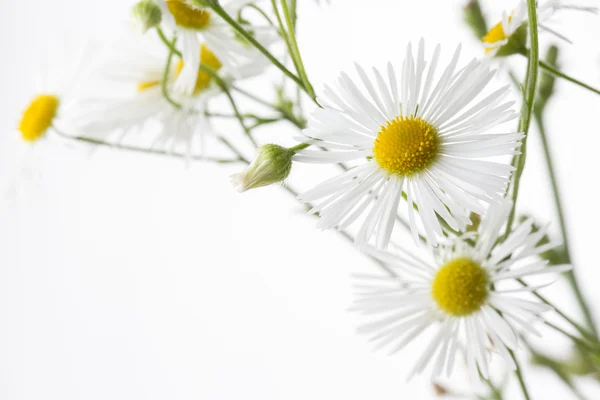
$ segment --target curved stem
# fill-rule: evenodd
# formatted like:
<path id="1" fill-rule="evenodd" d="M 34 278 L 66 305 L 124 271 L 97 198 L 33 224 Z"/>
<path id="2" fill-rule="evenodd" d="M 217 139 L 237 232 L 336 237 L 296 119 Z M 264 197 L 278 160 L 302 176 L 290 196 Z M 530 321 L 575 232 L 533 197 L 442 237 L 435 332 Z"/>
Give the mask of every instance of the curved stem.
<path id="1" fill-rule="evenodd" d="M 161 82 L 161 88 L 163 97 L 173 106 L 178 109 L 181 108 L 181 105 L 172 99 L 169 94 L 167 85 L 168 83 L 172 61 L 173 56 L 176 50 L 175 46 L 177 39 L 175 38 L 170 42 L 171 46 L 169 48 L 169 53 L 163 74 L 163 78 Z"/>
<path id="2" fill-rule="evenodd" d="M 182 54 L 175 46 L 175 42 L 171 43 L 166 36 L 160 27 L 157 27 L 156 30 L 162 42 L 175 54 L 180 58 L 182 58 Z"/>
<path id="3" fill-rule="evenodd" d="M 584 83 L 562 72 L 556 68 L 542 60 L 539 61 L 539 66 L 546 71 L 551 74 L 557 77 L 564 79 L 577 85 L 592 92 L 600 95 L 600 90 Z"/>
<path id="4" fill-rule="evenodd" d="M 287 76 L 306 91 L 308 90 L 304 86 L 302 81 L 288 69 L 278 60 L 262 45 L 249 33 L 240 25 L 217 3 L 212 5 L 212 9 L 241 35 L 262 53 L 279 69 Z"/>
<path id="5" fill-rule="evenodd" d="M 556 174 L 552 158 L 552 154 L 546 133 L 545 126 L 542 115 L 536 113 L 535 117 L 539 130 L 544 152 L 544 156 L 552 190 L 555 205 L 558 216 L 563 243 L 565 259 L 565 263 L 572 264 L 570 249 L 570 240 L 568 232 L 562 199 Z M 566 274 L 570 285 L 574 291 L 578 304 L 584 315 L 587 327 L 591 330 L 593 338 L 598 339 L 598 334 L 595 322 L 592 315 L 591 311 L 584 298 L 575 275 L 574 268 Z"/>
<path id="6" fill-rule="evenodd" d="M 516 366 L 515 374 L 516 374 L 525 399 L 527 400 L 531 400 L 531 398 L 522 373 L 521 368 L 515 355 L 513 351 L 509 349 L 510 350 L 508 350 Z"/>
<path id="7" fill-rule="evenodd" d="M 507 223 L 504 240 L 512 230 L 516 212 L 516 205 L 518 197 L 521 178 L 524 170 L 527 152 L 527 139 L 532 116 L 537 86 L 539 67 L 539 49 L 538 30 L 536 0 L 528 0 L 528 13 L 529 21 L 528 26 L 531 45 L 531 49 L 529 53 L 527 75 L 525 85 L 525 97 L 519 127 L 525 135 L 522 141 L 521 150 L 522 154 L 516 157 L 513 164 L 516 164 L 516 171 L 514 175 L 512 200 L 513 200 L 512 209 Z"/>
<path id="8" fill-rule="evenodd" d="M 203 161 L 212 162 L 220 164 L 227 164 L 244 162 L 243 158 L 224 159 L 198 155 L 190 155 L 171 152 L 164 150 L 152 149 L 148 149 L 136 146 L 125 145 L 116 143 L 112 143 L 97 139 L 80 136 L 73 136 L 67 135 L 56 129 L 53 129 L 61 138 L 76 141 L 90 145 L 108 147 L 115 149 L 140 153 L 164 156 L 182 159 L 188 159 L 198 161 Z"/>
<path id="9" fill-rule="evenodd" d="M 307 92 L 311 98 L 316 104 L 316 96 L 305 69 L 299 49 L 295 33 L 295 24 L 286 0 L 281 0 L 282 7 L 288 29 L 291 54 L 293 59 L 295 59 L 295 64 L 299 75 L 303 82 Z"/>

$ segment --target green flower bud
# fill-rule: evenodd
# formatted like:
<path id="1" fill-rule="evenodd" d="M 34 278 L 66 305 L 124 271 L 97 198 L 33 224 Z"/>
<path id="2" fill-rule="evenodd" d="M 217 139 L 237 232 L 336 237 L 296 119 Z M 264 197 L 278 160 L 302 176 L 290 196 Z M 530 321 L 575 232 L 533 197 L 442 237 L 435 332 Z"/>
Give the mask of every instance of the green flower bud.
<path id="1" fill-rule="evenodd" d="M 543 73 L 541 76 L 540 82 L 538 90 L 538 95 L 535 108 L 537 112 L 542 112 L 548 101 L 554 93 L 555 82 L 556 80 L 555 76 L 549 73 Z M 546 54 L 545 59 L 546 63 L 553 67 L 557 67 L 559 51 L 557 47 L 553 45 L 548 50 Z"/>
<path id="2" fill-rule="evenodd" d="M 487 33 L 488 29 L 478 0 L 472 0 L 463 8 L 465 21 L 473 32 L 477 39 L 484 37 Z"/>
<path id="3" fill-rule="evenodd" d="M 134 5 L 132 12 L 132 16 L 136 25 L 144 33 L 150 29 L 156 27 L 161 23 L 162 17 L 162 13 L 160 7 L 152 0 L 143 0 Z"/>
<path id="4" fill-rule="evenodd" d="M 260 148 L 254 161 L 245 169 L 241 172 L 231 176 L 232 182 L 238 191 L 243 192 L 248 190 L 270 185 L 284 181 L 290 174 L 292 166 L 292 157 L 296 154 L 294 150 L 285 148 L 281 146 L 273 144 L 267 144 Z"/>

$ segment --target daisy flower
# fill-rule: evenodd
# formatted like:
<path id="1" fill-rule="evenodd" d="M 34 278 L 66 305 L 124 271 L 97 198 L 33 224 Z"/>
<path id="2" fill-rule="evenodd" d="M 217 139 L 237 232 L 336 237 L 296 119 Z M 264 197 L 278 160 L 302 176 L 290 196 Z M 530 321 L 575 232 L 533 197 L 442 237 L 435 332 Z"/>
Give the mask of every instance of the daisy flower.
<path id="1" fill-rule="evenodd" d="M 478 381 L 478 370 L 487 380 L 492 356 L 497 355 L 513 370 L 516 366 L 508 350 L 517 350 L 520 346 L 518 336 L 522 334 L 540 335 L 534 324 L 544 320 L 543 313 L 553 309 L 544 303 L 526 298 L 531 292 L 547 285 L 529 286 L 514 285 L 514 280 L 569 271 L 570 266 L 550 266 L 538 256 L 557 244 L 539 244 L 547 229 L 536 230 L 530 218 L 510 233 L 505 241 L 496 245 L 503 227 L 511 210 L 512 203 L 508 201 L 490 208 L 488 215 L 484 217 L 477 233 L 463 236 L 433 250 L 431 260 L 424 260 L 398 249 L 399 253 L 393 254 L 370 248 L 368 252 L 385 263 L 397 273 L 397 277 L 362 275 L 357 277 L 357 297 L 351 309 L 371 319 L 359 328 L 359 332 L 369 335 L 378 348 L 386 347 L 394 354 L 418 337 L 429 334 L 430 341 L 409 375 L 421 374 L 430 363 L 432 367 L 431 375 L 433 380 L 444 374 L 450 376 L 459 353 L 464 357 L 470 377 Z"/>
<path id="2" fill-rule="evenodd" d="M 377 247 L 386 247 L 390 239 L 401 198 L 406 197 L 411 229 L 416 241 L 419 230 L 417 218 L 434 246 L 443 233 L 438 216 L 458 232 L 470 224 L 470 212 L 484 214 L 484 203 L 501 202 L 513 167 L 480 158 L 515 155 L 523 134 L 513 132 L 493 134 L 489 131 L 500 124 L 514 119 L 517 115 L 512 109 L 514 102 L 504 102 L 503 98 L 511 92 L 507 85 L 487 95 L 483 94 L 496 72 L 475 59 L 462 68 L 457 68 L 461 46 L 455 51 L 451 61 L 439 76 L 440 46 L 436 47 L 432 58 L 426 62 L 424 44 L 421 39 L 415 56 L 409 44 L 399 79 L 393 66 L 388 63 L 387 80 L 379 70 L 373 69 L 375 80 L 370 79 L 360 65 L 355 68 L 367 94 L 344 72 L 333 87 L 326 86 L 320 102 L 324 106 L 312 115 L 300 141 L 325 148 L 327 152 L 310 149 L 299 151 L 294 160 L 311 163 L 337 163 L 360 159 L 360 165 L 298 196 L 303 201 L 317 204 L 311 211 L 320 215 L 319 227 L 344 229 L 365 213 L 365 219 L 357 236 L 356 244 L 361 245 L 376 237 Z"/>
<path id="3" fill-rule="evenodd" d="M 153 37 L 143 36 L 133 32 L 127 32 L 117 46 L 113 46 L 95 75 L 93 84 L 97 87 L 93 97 L 88 98 L 86 120 L 83 131 L 86 136 L 117 138 L 121 140 L 136 134 L 146 139 L 152 136 L 151 148 L 166 148 L 172 153 L 181 152 L 190 157 L 198 141 L 201 148 L 205 134 L 211 131 L 210 124 L 204 114 L 209 100 L 222 93 L 213 76 L 204 70 L 196 69 L 196 82 L 192 92 L 188 94 L 175 91 L 175 83 L 185 68 L 183 60 L 172 59 L 168 74 L 165 71 L 169 54 L 169 49 Z M 248 76 L 253 76 L 262 60 L 234 67 L 221 61 L 205 43 L 199 46 L 198 64 L 205 65 L 218 72 L 220 77 L 227 81 Z M 170 94 L 170 99 L 165 98 L 164 89 Z"/>
<path id="4" fill-rule="evenodd" d="M 248 64 L 250 59 L 253 63 L 258 59 L 262 61 L 261 66 L 255 73 L 261 73 L 269 64 L 268 60 L 257 50 L 246 42 L 218 15 L 209 8 L 201 8 L 192 5 L 184 0 L 159 0 L 158 4 L 163 12 L 163 22 L 166 27 L 179 35 L 183 56 L 184 66 L 176 82 L 177 89 L 189 94 L 193 91 L 197 81 L 200 55 L 199 49 L 202 43 L 206 44 L 223 63 L 234 66 Z M 247 2 L 246 0 L 223 1 L 222 7 L 229 15 L 236 15 Z M 272 38 L 273 32 L 259 28 L 252 28 L 253 32 L 259 42 L 267 44 Z"/>
<path id="5" fill-rule="evenodd" d="M 526 30 L 527 16 L 527 0 L 520 0 L 515 9 L 511 12 L 504 11 L 500 22 L 493 26 L 489 31 L 482 39 L 486 54 L 493 56 L 506 56 L 525 51 L 526 47 L 527 34 Z M 556 12 L 562 10 L 575 10 L 596 13 L 598 8 L 578 5 L 574 2 L 570 2 L 561 0 L 551 0 L 538 7 L 538 24 L 540 29 L 548 32 L 568 42 L 568 39 L 553 29 L 548 25 Z"/>

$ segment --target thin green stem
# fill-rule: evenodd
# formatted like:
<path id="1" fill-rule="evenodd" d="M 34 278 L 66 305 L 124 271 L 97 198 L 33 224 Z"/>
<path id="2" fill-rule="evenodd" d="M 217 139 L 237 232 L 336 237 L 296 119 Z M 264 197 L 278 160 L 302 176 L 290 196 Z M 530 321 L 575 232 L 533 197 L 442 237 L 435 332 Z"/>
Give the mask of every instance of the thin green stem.
<path id="1" fill-rule="evenodd" d="M 547 321 L 544 323 L 551 328 L 571 339 L 574 343 L 584 347 L 589 350 L 596 354 L 600 354 L 600 344 L 594 341 L 594 342 L 581 338 L 577 337 L 556 325 Z"/>
<path id="2" fill-rule="evenodd" d="M 260 13 L 265 19 L 268 23 L 268 24 L 277 29 L 276 25 L 274 23 L 265 11 L 255 4 L 248 4 L 244 6 L 244 7 L 253 9 Z"/>
<path id="3" fill-rule="evenodd" d="M 227 159 L 211 157 L 199 155 L 190 155 L 166 151 L 167 150 L 149 149 L 136 146 L 127 145 L 116 143 L 112 143 L 97 139 L 80 136 L 73 136 L 67 135 L 56 129 L 53 130 L 62 138 L 75 141 L 90 145 L 97 146 L 108 147 L 112 149 L 115 149 L 139 153 L 163 156 L 168 157 L 198 161 L 214 162 L 220 164 L 228 164 L 244 162 L 244 160 L 238 157 L 237 158 Z"/>
<path id="4" fill-rule="evenodd" d="M 562 72 L 556 68 L 542 60 L 539 61 L 539 66 L 546 71 L 551 74 L 555 76 L 566 80 L 577 85 L 594 93 L 600 95 L 600 90 L 582 82 Z"/>
<path id="5" fill-rule="evenodd" d="M 297 60 L 292 56 L 292 45 L 288 34 L 284 24 L 280 13 L 277 4 L 277 0 L 271 0 L 272 8 L 277 20 L 279 26 L 278 29 L 281 36 L 284 40 L 286 44 L 288 50 L 288 54 L 291 56 L 295 69 L 298 70 Z"/>
<path id="6" fill-rule="evenodd" d="M 164 70 L 163 77 L 161 83 L 161 88 L 163 97 L 173 106 L 179 110 L 182 106 L 171 98 L 168 89 L 168 84 L 173 56 L 176 50 L 175 46 L 177 39 L 175 38 L 171 41 L 171 45 L 169 48 L 169 52 Z"/>
<path id="7" fill-rule="evenodd" d="M 236 117 L 245 134 L 254 146 L 254 147 L 258 147 L 257 143 L 253 137 L 250 129 L 246 126 L 243 115 L 240 112 L 236 102 L 230 91 L 227 83 L 220 77 L 216 71 L 209 67 L 205 65 L 200 65 L 200 69 L 208 73 L 212 78 L 216 80 L 217 84 L 226 95 L 230 103 Z"/>
<path id="8" fill-rule="evenodd" d="M 572 264 L 570 249 L 570 240 L 567 227 L 562 198 L 553 162 L 549 141 L 547 137 L 545 126 L 542 115 L 536 112 L 535 116 L 539 129 L 540 137 L 542 142 L 547 170 L 550 180 L 555 205 L 558 217 L 563 243 L 565 259 L 565 264 Z M 585 300 L 573 269 L 566 273 L 567 279 L 575 294 L 578 304 L 584 315 L 587 327 L 592 333 L 594 338 L 598 340 L 598 333 L 594 319 L 590 309 Z"/>
<path id="9" fill-rule="evenodd" d="M 299 49 L 295 33 L 295 24 L 288 6 L 287 0 L 281 0 L 282 7 L 288 30 L 289 39 L 291 47 L 290 49 L 292 58 L 296 60 L 295 64 L 296 64 L 298 74 L 303 82 L 308 94 L 314 102 L 318 104 L 316 100 L 316 95 L 307 75 Z"/>
<path id="10" fill-rule="evenodd" d="M 512 193 L 513 206 L 508 220 L 504 239 L 511 232 L 516 213 L 516 205 L 518 197 L 521 179 L 525 166 L 527 151 L 527 144 L 528 134 L 531 122 L 536 93 L 538 79 L 539 51 L 538 28 L 536 2 L 535 0 L 528 0 L 528 13 L 529 21 L 528 26 L 531 45 L 528 60 L 528 67 L 525 88 L 525 100 L 521 114 L 520 125 L 520 129 L 525 135 L 522 141 L 521 152 L 523 153 L 515 158 L 516 168 L 513 181 L 513 195 Z"/>
<path id="11" fill-rule="evenodd" d="M 543 296 L 533 290 L 532 294 L 541 301 L 546 304 L 552 307 L 558 315 L 560 315 L 563 319 L 569 323 L 587 339 L 596 340 L 594 335 L 570 317 L 555 305 Z M 516 279 L 520 284 L 524 286 L 530 286 L 522 279 Z"/>
<path id="12" fill-rule="evenodd" d="M 175 46 L 175 42 L 171 43 L 166 36 L 160 27 L 157 27 L 156 30 L 162 42 L 175 54 L 180 58 L 182 58 L 182 54 Z"/>
<path id="13" fill-rule="evenodd" d="M 515 355 L 513 351 L 509 349 L 510 350 L 508 350 L 516 366 L 516 368 L 515 373 L 517 377 L 522 391 L 525 399 L 527 400 L 531 400 L 531 398 L 527 387 L 523 376 L 521 368 Z"/>
<path id="14" fill-rule="evenodd" d="M 300 79 L 290 71 L 278 60 L 248 32 L 239 24 L 217 3 L 212 5 L 212 9 L 242 36 L 268 58 L 271 62 L 274 65 L 279 69 L 287 76 L 306 91 L 308 89 L 304 87 L 302 80 Z"/>

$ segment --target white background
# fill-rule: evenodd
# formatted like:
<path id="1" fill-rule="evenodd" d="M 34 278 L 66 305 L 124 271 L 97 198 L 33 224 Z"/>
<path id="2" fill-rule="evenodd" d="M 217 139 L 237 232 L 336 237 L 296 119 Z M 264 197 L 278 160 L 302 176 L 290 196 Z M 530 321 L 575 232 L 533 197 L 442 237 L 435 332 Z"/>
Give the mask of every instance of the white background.
<path id="1" fill-rule="evenodd" d="M 316 231 L 313 218 L 302 215 L 301 206 L 276 186 L 240 195 L 230 187 L 228 177 L 237 168 L 198 164 L 186 169 L 183 162 L 106 150 L 91 153 L 88 148 L 44 140 L 32 150 L 19 141 L 15 130 L 21 111 L 35 92 L 35 76 L 40 68 L 49 32 L 79 37 L 105 37 L 128 17 L 129 1 L 30 0 L 25 2 L 0 0 L 0 184 L 17 183 L 0 202 L 0 400 L 251 399 L 427 399 L 435 396 L 426 376 L 406 383 L 405 378 L 423 345 L 419 342 L 393 357 L 373 352 L 365 339 L 353 333 L 358 319 L 346 310 L 352 300 L 349 273 L 377 268 L 334 233 Z M 464 42 L 464 59 L 481 55 L 481 48 L 461 22 L 461 1 L 333 0 L 333 6 L 318 8 L 310 0 L 301 0 L 300 45 L 316 89 L 357 60 L 367 66 L 400 60 L 407 42 L 424 37 L 430 44 L 440 42 L 449 53 L 458 42 Z M 548 125 L 556 156 L 560 181 L 564 189 L 577 271 L 596 314 L 600 318 L 598 256 L 598 166 L 600 98 L 562 81 L 550 107 Z M 561 31 L 575 42 L 561 53 L 563 70 L 600 87 L 599 17 L 564 15 Z M 554 220 L 551 197 L 535 131 L 530 139 L 530 155 L 524 179 L 521 206 L 544 221 Z M 570 399 L 569 391 L 548 372 L 527 366 L 525 372 L 534 399 Z M 544 338 L 533 342 L 560 355 L 567 354 L 567 342 L 546 329 Z M 575 304 L 562 281 L 546 293 L 576 316 Z M 300 167 L 291 178 L 307 187 L 319 181 L 316 171 Z M 266 136 L 288 144 L 294 130 L 281 124 Z M 496 21 L 502 8 L 513 8 L 513 1 L 489 1 L 488 14 Z M 578 383 L 592 399 L 600 395 L 586 379 Z M 521 398 L 511 382 L 509 399 Z M 465 388 L 462 376 L 450 383 Z"/>

